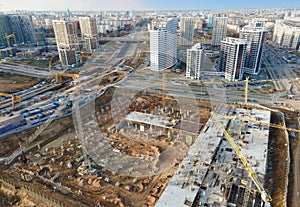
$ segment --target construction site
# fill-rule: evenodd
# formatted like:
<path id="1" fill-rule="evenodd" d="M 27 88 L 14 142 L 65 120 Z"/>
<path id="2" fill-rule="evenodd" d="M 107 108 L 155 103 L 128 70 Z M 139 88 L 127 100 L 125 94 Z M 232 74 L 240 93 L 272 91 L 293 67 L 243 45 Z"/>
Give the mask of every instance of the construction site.
<path id="1" fill-rule="evenodd" d="M 146 52 L 141 47 L 143 41 L 135 43 L 113 44 L 110 49 L 104 47 L 108 54 L 90 58 L 87 62 L 91 64 L 86 70 L 63 73 L 52 71 L 52 58 L 49 62 L 50 81 L 19 76 L 0 79 L 0 84 L 7 85 L 0 95 L 13 91 L 20 94 L 2 99 L 9 108 L 12 101 L 12 110 L 5 113 L 5 120 L 0 120 L 1 135 L 0 144 L 0 206 L 98 206 L 167 207 L 171 206 L 182 207 L 218 206 L 255 207 L 271 206 L 280 207 L 293 203 L 297 194 L 295 169 L 297 160 L 295 153 L 299 135 L 299 125 L 297 113 L 291 110 L 275 108 L 271 105 L 261 106 L 250 101 L 260 96 L 250 91 L 248 96 L 248 77 L 245 83 L 239 83 L 241 94 L 245 85 L 245 93 L 237 99 L 235 87 L 228 91 L 230 84 L 203 82 L 188 83 L 183 77 L 182 71 L 166 70 L 160 74 L 140 67 L 148 64 Z M 18 107 L 27 107 L 19 112 L 14 111 L 14 100 Z M 15 132 L 20 124 L 26 126 L 26 130 Z M 14 68 L 13 64 L 6 62 L 2 64 Z M 12 120 L 16 120 L 19 124 L 11 125 Z M 25 89 L 24 93 L 20 93 L 20 89 Z M 230 99 L 243 101 L 226 101 Z M 127 53 L 133 54 L 124 58 Z M 112 56 L 108 61 L 106 56 Z M 31 73 L 38 74 L 38 70 Z M 101 66 L 97 65 L 106 62 Z"/>
<path id="2" fill-rule="evenodd" d="M 1 165 L 1 186 L 2 206 L 138 206 L 268 206 L 285 206 L 288 198 L 289 151 L 289 135 L 286 130 L 296 134 L 296 130 L 285 127 L 285 118 L 281 112 L 262 107 L 247 105 L 231 105 L 214 102 L 188 99 L 156 94 L 148 91 L 137 92 L 118 88 L 110 87 L 103 95 L 96 99 L 94 104 L 89 104 L 80 109 L 80 127 L 75 113 L 62 119 L 53 121 L 32 144 L 32 148 L 8 165 Z M 1 139 L 0 157 L 9 156 L 11 152 L 18 148 L 36 129 L 32 129 Z"/>

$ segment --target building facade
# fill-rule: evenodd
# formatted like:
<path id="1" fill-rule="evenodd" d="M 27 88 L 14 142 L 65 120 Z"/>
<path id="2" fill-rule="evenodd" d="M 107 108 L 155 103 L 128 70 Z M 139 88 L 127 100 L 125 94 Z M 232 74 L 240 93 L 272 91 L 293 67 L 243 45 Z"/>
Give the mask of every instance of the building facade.
<path id="1" fill-rule="evenodd" d="M 0 15 L 0 42 L 1 48 L 7 47 L 8 46 L 5 38 L 5 34 L 11 34 L 11 30 L 10 28 L 8 15 Z"/>
<path id="2" fill-rule="evenodd" d="M 292 49 L 300 51 L 300 23 L 298 22 L 294 22 L 286 20 L 276 20 L 275 26 L 274 27 L 273 38 L 273 42 L 281 47 L 285 48 Z"/>
<path id="3" fill-rule="evenodd" d="M 82 36 L 84 41 L 84 44 L 86 51 L 91 52 L 96 49 L 97 49 L 97 42 L 98 38 L 97 29 L 96 19 L 91 17 L 79 17 L 79 18 L 81 33 Z"/>
<path id="4" fill-rule="evenodd" d="M 214 26 L 214 16 L 213 15 L 209 15 L 207 21 L 207 27 L 209 28 L 213 28 Z"/>
<path id="5" fill-rule="evenodd" d="M 204 50 L 201 45 L 200 43 L 197 44 L 192 47 L 192 48 L 187 50 L 187 53 L 186 78 L 193 79 L 200 79 L 201 73 L 203 67 L 204 55 Z"/>
<path id="6" fill-rule="evenodd" d="M 61 63 L 63 66 L 68 67 L 76 65 L 80 63 L 81 62 L 80 55 L 80 50 L 77 36 L 74 22 L 67 21 L 61 20 L 53 20 L 53 25 L 57 47 Z"/>
<path id="7" fill-rule="evenodd" d="M 190 17 L 184 17 L 180 18 L 180 27 L 179 25 L 180 31 L 180 35 L 179 44 L 182 45 L 193 45 L 194 29 L 194 18 Z"/>
<path id="8" fill-rule="evenodd" d="M 226 17 L 219 17 L 215 16 L 214 19 L 213 29 L 212 34 L 212 46 L 220 46 L 222 40 L 226 37 L 227 29 L 227 24 L 228 18 Z"/>
<path id="9" fill-rule="evenodd" d="M 163 70 L 169 68 L 173 66 L 177 63 L 177 29 L 178 19 L 176 18 L 171 18 L 173 19 L 169 19 L 165 22 L 161 22 L 160 26 L 157 28 L 150 30 L 150 64 L 151 70 L 160 71 L 158 70 Z"/>
<path id="10" fill-rule="evenodd" d="M 262 56 L 264 52 L 264 49 L 268 35 L 268 31 L 265 29 L 264 22 L 254 20 L 248 25 L 243 28 L 240 33 L 240 37 L 241 39 L 245 39 L 247 40 L 247 44 L 245 64 L 245 73 L 256 75 L 260 72 Z"/>
<path id="11" fill-rule="evenodd" d="M 196 18 L 194 21 L 194 28 L 195 30 L 199 30 L 202 31 L 203 25 L 203 20 L 200 18 Z"/>
<path id="12" fill-rule="evenodd" d="M 221 41 L 220 56 L 219 70 L 220 72 L 224 72 L 225 76 L 225 79 L 231 81 L 237 81 L 242 80 L 243 75 L 244 71 L 245 59 L 246 54 L 247 42 L 245 39 L 234 38 L 230 37 L 226 37 L 225 39 Z"/>
<path id="13" fill-rule="evenodd" d="M 34 27 L 33 25 L 32 18 L 30 15 L 0 15 L 0 46 L 3 47 L 7 47 L 8 45 L 5 38 L 6 33 L 8 35 L 13 34 L 16 38 L 16 44 L 35 44 L 36 42 Z M 15 43 L 12 38 L 11 40 L 10 38 L 10 45 L 11 45 L 15 44 Z"/>

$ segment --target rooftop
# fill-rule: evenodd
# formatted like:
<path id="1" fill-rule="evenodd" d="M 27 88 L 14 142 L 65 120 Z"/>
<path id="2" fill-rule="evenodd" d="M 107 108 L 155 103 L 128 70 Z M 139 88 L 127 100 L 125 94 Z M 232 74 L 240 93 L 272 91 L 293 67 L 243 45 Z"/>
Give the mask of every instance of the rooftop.
<path id="1" fill-rule="evenodd" d="M 149 114 L 138 112 L 131 112 L 125 119 L 126 121 L 140 123 L 147 124 L 159 127 L 166 128 L 174 128 L 175 126 L 175 125 L 180 121 L 169 117 L 164 117 L 151 114 Z"/>
<path id="2" fill-rule="evenodd" d="M 212 116 L 191 148 L 188 154 L 179 166 L 179 168 L 158 201 L 155 207 L 180 206 L 184 207 L 191 206 L 195 202 L 199 202 L 200 206 L 218 204 L 221 206 L 227 206 L 227 204 L 236 204 L 239 198 L 239 202 L 243 202 L 243 196 L 246 188 L 251 190 L 255 195 L 248 202 L 257 203 L 262 203 L 259 192 L 256 192 L 256 187 L 248 176 L 248 171 L 242 165 L 237 155 L 223 135 L 223 132 L 218 123 L 215 116 Z M 228 106 L 218 106 L 214 114 L 222 114 L 223 116 L 218 116 L 218 118 L 239 147 L 252 167 L 257 172 L 262 183 L 264 183 L 264 178 L 266 170 L 266 165 L 268 141 L 269 127 L 252 124 L 250 120 L 255 120 L 264 123 L 270 123 L 270 111 L 253 109 L 249 110 L 238 108 L 232 108 Z M 224 117 L 224 115 L 230 115 L 236 118 L 231 120 Z"/>

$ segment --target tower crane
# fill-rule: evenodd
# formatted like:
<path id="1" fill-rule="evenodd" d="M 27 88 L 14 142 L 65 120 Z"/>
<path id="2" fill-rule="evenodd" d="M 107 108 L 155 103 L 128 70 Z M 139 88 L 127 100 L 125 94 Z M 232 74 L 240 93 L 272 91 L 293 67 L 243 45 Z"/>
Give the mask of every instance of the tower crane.
<path id="1" fill-rule="evenodd" d="M 17 100 L 20 104 L 22 99 L 20 96 L 12 95 L 13 94 L 0 93 L 0 97 L 3 96 L 7 97 L 11 97 L 12 101 L 12 109 L 14 109 L 15 104 L 15 100 Z"/>
<path id="2" fill-rule="evenodd" d="M 215 116 L 216 120 L 221 127 L 224 134 L 227 140 L 238 156 L 241 161 L 243 165 L 247 170 L 249 174 L 250 177 L 260 193 L 263 200 L 268 203 L 272 201 L 272 199 L 270 195 L 266 192 L 263 186 L 259 180 L 258 176 L 254 169 L 252 167 L 248 162 L 245 156 L 241 151 L 241 150 L 237 144 L 234 141 L 225 128 L 219 119 Z"/>
<path id="3" fill-rule="evenodd" d="M 53 74 L 55 77 L 56 81 L 60 80 L 61 81 L 62 81 L 62 77 L 69 77 L 73 79 L 74 80 L 80 79 L 78 78 L 81 77 L 77 74 L 73 74 L 61 73 L 53 73 Z"/>
<path id="4" fill-rule="evenodd" d="M 245 90 L 245 104 L 247 104 L 248 100 L 248 89 L 249 77 L 246 77 Z"/>
<path id="5" fill-rule="evenodd" d="M 54 57 L 55 56 L 52 56 L 49 61 L 48 71 L 51 72 L 52 66 L 52 61 Z"/>
<path id="6" fill-rule="evenodd" d="M 9 164 L 16 158 L 21 155 L 25 156 L 23 154 L 33 147 L 38 145 L 39 143 L 32 145 L 32 143 L 55 119 L 61 112 L 62 109 L 65 104 L 68 100 L 67 99 L 61 104 L 60 104 L 59 108 L 57 108 L 53 115 L 48 118 L 44 123 L 40 125 L 32 135 L 26 139 L 25 144 L 24 142 L 23 146 L 20 146 L 20 148 L 15 150 L 12 154 L 5 159 L 5 163 L 8 164 Z"/>
<path id="7" fill-rule="evenodd" d="M 48 68 L 49 74 L 48 79 L 50 79 L 52 67 L 52 63 L 54 56 L 52 56 L 49 61 L 49 65 Z"/>
<path id="8" fill-rule="evenodd" d="M 295 129 L 283 126 L 279 124 L 269 123 L 259 122 L 261 121 L 256 120 L 243 117 L 239 117 L 241 118 L 235 116 L 223 115 L 217 114 L 219 115 L 215 114 L 218 116 L 221 116 L 227 119 L 238 119 L 243 121 L 247 121 L 249 123 L 253 123 L 264 126 L 268 126 L 274 128 L 276 128 L 289 131 L 297 133 L 300 133 L 300 130 L 299 129 Z"/>
<path id="9" fill-rule="evenodd" d="M 13 53 L 10 42 L 10 38 L 12 37 L 14 41 L 16 48 L 18 47 L 16 40 L 16 38 L 14 34 L 15 33 L 13 33 L 9 35 L 6 33 L 5 32 L 5 36 L 7 43 L 7 44 L 10 49 L 10 55 L 12 58 L 13 54 Z"/>

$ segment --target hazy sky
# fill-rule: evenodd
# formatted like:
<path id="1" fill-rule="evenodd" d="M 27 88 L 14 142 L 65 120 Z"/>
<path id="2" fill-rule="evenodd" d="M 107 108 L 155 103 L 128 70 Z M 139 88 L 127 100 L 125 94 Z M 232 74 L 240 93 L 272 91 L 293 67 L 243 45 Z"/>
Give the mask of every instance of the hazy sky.
<path id="1" fill-rule="evenodd" d="M 0 11 L 23 10 L 65 10 L 68 8 L 71 10 L 152 10 L 197 9 L 216 9 L 245 8 L 258 8 L 279 7 L 300 8 L 300 0 L 0 0 Z"/>

